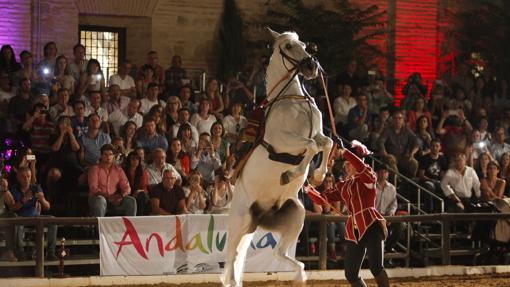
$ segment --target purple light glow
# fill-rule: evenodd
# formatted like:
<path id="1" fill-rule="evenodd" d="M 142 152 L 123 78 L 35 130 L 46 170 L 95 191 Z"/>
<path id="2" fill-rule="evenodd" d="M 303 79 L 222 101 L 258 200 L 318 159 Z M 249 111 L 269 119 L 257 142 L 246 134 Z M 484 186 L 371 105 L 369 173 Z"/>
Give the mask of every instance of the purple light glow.
<path id="1" fill-rule="evenodd" d="M 31 0 L 25 0 L 15 1 L 9 0 L 0 0 L 0 12 L 2 16 L 0 19 L 0 28 L 2 32 L 0 34 L 0 46 L 7 44 L 11 45 L 16 55 L 16 58 L 19 62 L 19 53 L 23 50 L 31 50 L 31 20 L 32 16 L 31 11 Z"/>

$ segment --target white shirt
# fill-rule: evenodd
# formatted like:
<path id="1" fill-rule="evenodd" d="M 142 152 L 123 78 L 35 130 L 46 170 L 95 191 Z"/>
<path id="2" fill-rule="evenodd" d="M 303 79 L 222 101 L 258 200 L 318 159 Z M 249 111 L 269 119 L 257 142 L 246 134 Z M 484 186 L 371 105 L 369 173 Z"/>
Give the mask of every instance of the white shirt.
<path id="1" fill-rule="evenodd" d="M 236 121 L 234 117 L 231 115 L 227 115 L 223 120 L 223 124 L 225 131 L 226 134 L 230 133 L 232 134 L 239 135 L 239 133 L 242 129 L 246 127 L 247 123 L 247 119 L 243 116 L 241 114 L 239 121 Z M 238 123 L 239 124 L 239 128 L 237 128 Z"/>
<path id="2" fill-rule="evenodd" d="M 197 130 L 195 126 L 193 126 L 190 122 L 186 122 L 190 125 L 192 136 L 192 138 L 194 142 L 198 142 L 199 138 L 199 135 Z M 178 131 L 182 123 L 178 122 L 174 124 L 173 124 L 171 128 L 171 132 L 172 138 L 176 138 L 177 136 Z"/>
<path id="3" fill-rule="evenodd" d="M 53 121 L 57 121 L 58 118 L 63 115 L 71 117 L 72 116 L 74 116 L 74 112 L 72 107 L 69 104 L 64 110 L 61 105 L 57 104 L 50 107 L 49 112 L 51 117 Z"/>
<path id="4" fill-rule="evenodd" d="M 109 120 L 116 135 L 120 135 L 120 128 L 128 121 L 133 121 L 136 125 L 137 129 L 141 127 L 143 123 L 143 117 L 140 113 L 136 113 L 133 117 L 128 117 L 128 116 L 125 109 L 121 110 L 117 109 L 109 115 Z"/>
<path id="5" fill-rule="evenodd" d="M 396 189 L 394 185 L 387 181 L 386 182 L 383 188 L 377 181 L 376 186 L 376 208 L 382 215 L 386 216 L 390 216 L 394 215 L 397 209 L 397 195 Z"/>
<path id="6" fill-rule="evenodd" d="M 478 177 L 474 169 L 466 165 L 465 170 L 463 175 L 457 169 L 453 168 L 448 169 L 441 181 L 441 187 L 446 197 L 448 197 L 453 194 L 457 195 L 460 198 L 470 198 L 472 195 L 472 189 L 474 189 L 476 198 L 481 196 L 480 187 L 480 182 Z"/>
<path id="7" fill-rule="evenodd" d="M 173 174 L 176 178 L 176 182 L 182 182 L 182 180 L 181 176 L 175 168 L 169 163 L 165 163 L 164 167 L 161 170 L 161 171 L 156 168 L 154 164 L 147 165 L 148 183 L 150 185 L 158 184 L 162 182 L 162 176 L 164 171 L 167 170 L 172 170 Z"/>
<path id="8" fill-rule="evenodd" d="M 212 114 L 209 114 L 207 118 L 205 120 L 200 117 L 199 113 L 194 113 L 196 114 L 193 114 L 190 120 L 191 124 L 195 126 L 199 134 L 199 135 L 205 132 L 210 133 L 211 126 L 217 121 L 216 117 Z"/>
<path id="9" fill-rule="evenodd" d="M 108 120 L 108 114 L 107 110 L 102 107 L 99 107 L 97 111 L 91 106 L 86 107 L 85 116 L 88 116 L 93 113 L 97 113 L 99 116 L 102 122 L 107 122 Z"/>
<path id="10" fill-rule="evenodd" d="M 163 107 L 167 106 L 166 105 L 166 103 L 162 101 L 158 100 L 152 101 L 147 98 L 144 98 L 140 100 L 141 104 L 140 111 L 142 114 L 145 114 L 149 112 L 152 107 L 158 104 L 159 104 Z"/>
<path id="11" fill-rule="evenodd" d="M 510 145 L 504 142 L 503 144 L 500 144 L 496 142 L 494 142 L 490 145 L 489 150 L 490 152 L 496 161 L 499 161 L 501 157 L 504 153 L 509 153 L 510 151 Z"/>
<path id="12" fill-rule="evenodd" d="M 121 90 L 128 90 L 135 87 L 135 83 L 133 78 L 131 76 L 127 75 L 126 75 L 124 79 L 118 74 L 113 74 L 115 75 L 110 76 L 109 83 L 110 86 L 115 84 L 119 86 Z"/>
<path id="13" fill-rule="evenodd" d="M 348 97 L 347 101 L 345 98 L 341 97 L 337 97 L 334 102 L 334 113 L 335 123 L 337 123 L 341 122 L 342 124 L 346 124 L 349 111 L 352 108 L 357 104 L 355 99 L 352 97 Z"/>

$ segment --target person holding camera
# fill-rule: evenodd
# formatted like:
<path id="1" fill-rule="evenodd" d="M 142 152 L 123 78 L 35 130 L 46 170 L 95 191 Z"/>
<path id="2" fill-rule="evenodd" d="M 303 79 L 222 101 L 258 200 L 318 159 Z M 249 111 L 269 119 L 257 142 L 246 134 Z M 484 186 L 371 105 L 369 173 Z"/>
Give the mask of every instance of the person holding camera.
<path id="1" fill-rule="evenodd" d="M 50 203 L 46 198 L 40 185 L 31 183 L 32 171 L 27 167 L 20 167 L 17 174 L 17 184 L 13 185 L 11 189 L 12 196 L 15 201 L 8 203 L 9 209 L 13 211 L 18 217 L 36 217 L 41 216 L 41 211 L 48 211 L 51 207 Z M 55 249 L 57 230 L 57 225 L 48 225 L 48 230 L 47 234 L 48 238 L 47 260 L 57 260 Z M 23 226 L 19 226 L 17 234 L 18 253 L 20 258 L 25 258 L 24 248 L 25 244 L 24 239 L 24 231 Z"/>
<path id="2" fill-rule="evenodd" d="M 105 97 L 105 81 L 104 77 L 99 61 L 95 59 L 90 59 L 87 63 L 86 72 L 81 74 L 77 91 L 76 92 L 76 98 L 83 100 L 86 102 L 88 102 L 84 96 L 87 96 L 90 92 L 94 91 L 100 93 L 103 100 Z"/>
<path id="3" fill-rule="evenodd" d="M 11 194 L 8 187 L 8 181 L 2 177 L 0 180 L 0 218 L 5 218 L 14 217 L 16 216 L 5 207 L 14 205 L 14 199 Z M 13 252 L 14 246 L 14 234 L 15 226 L 9 226 L 0 228 L 0 233 L 2 233 L 5 240 L 5 249 L 0 255 L 0 261 L 5 261 L 16 262 L 17 259 Z"/>
<path id="4" fill-rule="evenodd" d="M 51 151 L 51 147 L 50 136 L 55 130 L 53 122 L 51 120 L 49 112 L 43 104 L 38 103 L 33 107 L 32 115 L 28 117 L 24 124 L 23 123 L 22 129 L 30 134 L 31 146 L 32 150 L 36 155 L 38 159 L 39 164 L 45 164 L 49 157 Z"/>
<path id="5" fill-rule="evenodd" d="M 190 214 L 203 214 L 207 204 L 206 199 L 207 194 L 206 193 L 202 186 L 202 177 L 199 172 L 194 171 L 189 177 L 187 186 L 184 186 L 183 189 L 186 196 L 186 208 Z"/>
<path id="6" fill-rule="evenodd" d="M 191 170 L 197 170 L 202 175 L 205 182 L 207 186 L 214 183 L 214 176 L 215 170 L 221 167 L 221 162 L 220 158 L 218 154 L 215 150 L 213 146 L 211 141 L 211 137 L 209 133 L 204 132 L 200 136 L 197 150 L 192 154 L 191 163 Z"/>
<path id="7" fill-rule="evenodd" d="M 209 186 L 208 190 L 210 195 L 210 206 L 208 212 L 212 214 L 217 214 L 228 213 L 231 203 L 233 195 L 233 190 L 234 188 L 230 182 L 226 172 L 223 168 L 220 168 L 215 171 L 214 181 L 213 185 Z"/>

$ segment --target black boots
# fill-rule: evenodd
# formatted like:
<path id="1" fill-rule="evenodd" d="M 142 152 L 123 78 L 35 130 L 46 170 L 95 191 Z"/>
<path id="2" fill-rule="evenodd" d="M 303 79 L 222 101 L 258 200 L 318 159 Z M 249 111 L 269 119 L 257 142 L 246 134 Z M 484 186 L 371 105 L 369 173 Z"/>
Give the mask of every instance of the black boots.
<path id="1" fill-rule="evenodd" d="M 378 286 L 379 287 L 389 287 L 389 280 L 386 272 L 384 269 L 374 278 Z"/>

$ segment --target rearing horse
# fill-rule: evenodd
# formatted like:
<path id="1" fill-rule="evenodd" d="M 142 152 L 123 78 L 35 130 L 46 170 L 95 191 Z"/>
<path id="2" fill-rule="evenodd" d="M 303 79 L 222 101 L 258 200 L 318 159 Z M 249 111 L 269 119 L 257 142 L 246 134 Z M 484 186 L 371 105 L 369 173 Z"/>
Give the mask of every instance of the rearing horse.
<path id="1" fill-rule="evenodd" d="M 309 80 L 318 76 L 319 63 L 306 52 L 304 43 L 300 41 L 297 34 L 292 32 L 278 33 L 268 29 L 274 38 L 273 52 L 267 69 L 266 78 L 269 104 L 266 110 L 265 132 L 262 143 L 256 147 L 248 159 L 241 173 L 237 179 L 229 216 L 226 263 L 222 281 L 224 286 L 242 286 L 242 276 L 246 254 L 254 232 L 258 226 L 277 233 L 281 236 L 274 252 L 275 257 L 290 265 L 296 273 L 294 280 L 299 283 L 306 282 L 305 265 L 288 255 L 289 249 L 297 239 L 302 229 L 306 211 L 298 198 L 298 192 L 304 183 L 307 176 L 310 162 L 318 152 L 323 151 L 323 159 L 319 168 L 313 172 L 312 181 L 321 183 L 327 171 L 327 161 L 333 145 L 332 140 L 322 133 L 322 116 L 313 99 L 303 90 L 297 75 L 300 74 Z"/>

